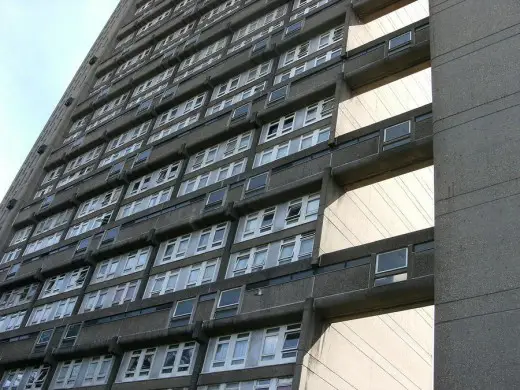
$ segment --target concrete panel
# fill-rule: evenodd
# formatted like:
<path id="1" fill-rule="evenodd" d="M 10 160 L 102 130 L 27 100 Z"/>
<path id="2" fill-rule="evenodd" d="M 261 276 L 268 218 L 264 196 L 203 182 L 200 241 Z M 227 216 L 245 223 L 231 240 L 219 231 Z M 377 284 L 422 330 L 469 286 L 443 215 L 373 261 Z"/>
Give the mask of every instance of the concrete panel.
<path id="1" fill-rule="evenodd" d="M 240 312 L 242 314 L 255 311 L 268 309 L 276 306 L 280 306 L 298 302 L 302 302 L 311 295 L 313 281 L 310 277 L 299 281 L 292 282 L 266 288 L 262 288 L 262 295 L 258 295 L 256 290 L 250 290 L 245 292 Z"/>
<path id="2" fill-rule="evenodd" d="M 520 222 L 517 216 L 520 212 L 520 194 L 460 210 L 455 213 L 437 216 L 436 221 L 436 261 L 435 265 L 436 283 L 436 302 L 442 302 L 471 297 L 477 295 L 487 294 L 520 286 L 520 275 L 517 271 L 518 267 L 518 240 L 517 233 L 520 229 Z"/>
<path id="3" fill-rule="evenodd" d="M 517 309 L 509 311 L 503 311 L 482 316 L 476 316 L 459 320 L 436 324 L 435 337 L 435 370 L 440 374 L 436 375 L 435 389 L 464 390 L 468 389 L 477 390 L 508 390 L 517 388 L 520 379 L 518 369 L 520 362 L 518 351 L 518 341 L 520 337 L 520 311 Z"/>
<path id="4" fill-rule="evenodd" d="M 434 141 L 435 164 L 437 172 L 436 183 L 436 199 L 441 200 L 469 193 L 482 188 L 493 186 L 506 181 L 517 179 L 520 168 L 520 162 L 517 157 L 520 146 L 520 134 L 517 130 L 520 122 L 520 108 L 514 107 L 493 113 L 436 134 Z M 503 161 L 508 161 L 507 165 Z"/>
<path id="5" fill-rule="evenodd" d="M 516 0 L 503 0 L 496 2 L 485 0 L 469 0 L 453 2 L 449 4 L 443 4 L 445 8 L 440 7 L 440 3 L 450 3 L 449 1 L 431 0 L 432 14 L 432 21 L 435 25 L 435 31 L 432 42 L 432 57 L 438 57 L 448 53 L 452 56 L 457 54 L 450 52 L 481 40 L 486 40 L 491 34 L 500 32 L 520 23 L 520 8 Z M 460 27 L 462 19 L 464 23 L 464 28 Z M 487 43 L 481 42 L 482 46 Z M 478 8 L 478 12 L 473 11 Z"/>
<path id="6" fill-rule="evenodd" d="M 369 278 L 370 266 L 368 263 L 367 265 L 351 268 L 316 276 L 313 294 L 314 297 L 320 297 L 339 293 L 369 288 Z"/>
<path id="7" fill-rule="evenodd" d="M 433 104 L 436 120 L 451 116 L 520 91 L 520 79 L 516 65 L 520 60 L 520 52 L 511 49 L 520 45 L 520 35 L 516 35 L 510 38 L 494 43 L 479 50 L 445 63 L 439 64 L 433 59 L 432 64 L 433 68 L 432 75 L 435 90 Z M 431 25 L 434 37 L 438 29 L 437 25 Z"/>

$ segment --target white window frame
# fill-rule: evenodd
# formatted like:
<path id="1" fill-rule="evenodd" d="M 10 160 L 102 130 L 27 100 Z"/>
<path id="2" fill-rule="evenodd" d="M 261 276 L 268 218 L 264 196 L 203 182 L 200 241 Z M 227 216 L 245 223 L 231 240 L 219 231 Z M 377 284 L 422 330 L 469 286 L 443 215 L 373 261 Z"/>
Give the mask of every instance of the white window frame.
<path id="1" fill-rule="evenodd" d="M 172 134 L 174 134 L 183 129 L 198 121 L 200 115 L 198 112 L 196 115 L 190 116 L 177 122 L 172 125 L 157 132 L 152 134 L 149 138 L 147 143 L 149 144 L 155 142 L 164 138 Z"/>
<path id="2" fill-rule="evenodd" d="M 109 355 L 102 356 L 98 356 L 90 358 L 86 362 L 86 367 L 83 379 L 81 385 L 84 386 L 88 386 L 101 385 L 106 384 L 113 362 L 113 357 Z M 89 371 L 93 365 L 94 369 L 89 372 Z M 104 371 L 101 370 L 105 367 Z"/>
<path id="3" fill-rule="evenodd" d="M 74 219 L 78 219 L 103 209 L 110 206 L 114 204 L 119 200 L 123 187 L 119 187 L 108 191 L 95 197 L 82 202 L 78 208 L 76 215 Z"/>
<path id="4" fill-rule="evenodd" d="M 98 167 L 100 168 L 107 165 L 117 161 L 130 154 L 141 148 L 143 141 L 139 141 L 116 152 L 108 156 L 103 158 L 99 163 Z"/>
<path id="5" fill-rule="evenodd" d="M 78 236 L 80 235 L 96 229 L 109 223 L 113 213 L 113 210 L 99 215 L 74 225 L 70 227 L 67 233 L 66 238 L 67 239 Z"/>
<path id="6" fill-rule="evenodd" d="M 32 232 L 33 226 L 30 225 L 16 231 L 13 236 L 8 246 L 12 246 L 18 244 L 27 240 Z"/>
<path id="7" fill-rule="evenodd" d="M 129 352 L 129 358 L 126 363 L 126 367 L 123 372 L 122 381 L 124 382 L 147 379 L 150 376 L 156 356 L 157 352 L 157 348 L 146 348 L 144 349 L 136 350 Z M 143 374 L 139 373 L 143 370 L 143 363 L 146 356 L 150 356 L 150 368 Z M 134 370 L 129 371 L 130 365 L 134 358 L 138 358 L 137 359 L 136 365 Z"/>
<path id="8" fill-rule="evenodd" d="M 142 136 L 147 133 L 151 124 L 151 120 L 134 127 L 128 131 L 125 132 L 116 137 L 111 139 L 108 144 L 105 153 L 106 153 L 125 145 Z"/>
<path id="9" fill-rule="evenodd" d="M 301 337 L 301 324 L 292 324 L 278 327 L 268 328 L 264 330 L 258 365 L 260 366 L 278 364 L 295 361 L 298 347 L 284 350 L 285 341 L 287 336 L 291 334 L 300 333 L 300 339 Z M 268 354 L 264 354 L 265 341 L 268 338 L 276 337 L 276 344 L 273 352 Z M 286 357 L 282 356 L 285 354 L 292 354 L 294 351 L 294 356 Z M 266 358 L 272 355 L 272 358 Z"/>
<path id="10" fill-rule="evenodd" d="M 138 199 L 134 201 L 121 206 L 117 216 L 115 220 L 119 220 L 125 218 L 156 206 L 169 201 L 171 198 L 173 187 L 170 187 L 154 193 L 146 197 Z"/>
<path id="11" fill-rule="evenodd" d="M 56 188 L 58 188 L 66 185 L 77 180 L 78 179 L 90 173 L 94 169 L 94 165 L 90 165 L 82 168 L 79 170 L 69 175 L 64 177 L 60 180 L 58 182 L 56 186 Z"/>
<path id="12" fill-rule="evenodd" d="M 179 173 L 181 166 L 181 162 L 180 161 L 168 165 L 158 169 L 151 173 L 141 177 L 131 182 L 128 187 L 125 197 L 126 198 L 139 194 L 154 188 L 158 186 L 174 180 L 178 178 Z"/>
<path id="13" fill-rule="evenodd" d="M 244 367 L 251 342 L 251 333 L 249 332 L 217 337 L 212 356 L 210 368 L 209 372 L 215 372 L 239 369 Z M 237 344 L 245 342 L 245 352 L 242 358 L 238 358 L 234 356 L 237 351 Z M 222 346 L 226 344 L 226 350 L 222 357 L 218 356 L 219 352 L 219 346 Z"/>
<path id="14" fill-rule="evenodd" d="M 206 99 L 206 92 L 200 94 L 195 96 L 188 100 L 160 114 L 157 119 L 153 128 L 157 128 L 172 122 L 177 119 L 184 115 L 196 110 L 202 107 Z"/>
<path id="15" fill-rule="evenodd" d="M 161 370 L 159 376 L 162 378 L 167 377 L 171 377 L 177 374 L 187 373 L 190 368 L 195 356 L 196 344 L 195 342 L 182 342 L 182 343 L 171 345 L 166 348 L 163 362 L 161 366 Z M 166 365 L 168 354 L 174 354 L 174 360 L 173 365 Z M 190 355 L 189 363 L 187 364 L 183 363 L 183 357 L 186 357 L 186 355 Z"/>

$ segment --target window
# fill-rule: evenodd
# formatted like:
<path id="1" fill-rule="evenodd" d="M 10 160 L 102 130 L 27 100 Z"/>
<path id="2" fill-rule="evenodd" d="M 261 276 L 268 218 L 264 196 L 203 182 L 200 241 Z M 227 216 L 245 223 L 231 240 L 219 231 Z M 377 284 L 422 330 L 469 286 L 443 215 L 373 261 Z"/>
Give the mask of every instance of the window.
<path id="1" fill-rule="evenodd" d="M 112 357 L 108 355 L 98 357 L 94 357 L 89 359 L 86 371 L 83 379 L 82 386 L 98 385 L 105 384 L 108 378 L 108 376 L 112 363 Z"/>
<path id="2" fill-rule="evenodd" d="M 111 243 L 116 239 L 119 232 L 119 227 L 115 227 L 104 232 L 103 237 L 100 242 L 99 246 L 105 245 Z"/>
<path id="3" fill-rule="evenodd" d="M 200 262 L 201 263 L 162 273 L 153 275 L 150 278 L 145 293 L 145 298 L 161 295 L 187 288 L 213 282 L 216 276 L 216 272 L 218 268 L 218 260 Z"/>
<path id="4" fill-rule="evenodd" d="M 108 177 L 110 177 L 118 174 L 121 173 L 124 167 L 124 162 L 118 162 L 120 163 L 113 164 L 110 169 L 108 175 Z"/>
<path id="5" fill-rule="evenodd" d="M 269 364 L 279 364 L 280 362 L 293 361 L 296 357 L 300 334 L 300 325 L 298 324 L 274 328 L 270 328 L 265 330 L 260 359 L 260 363 Z"/>
<path id="6" fill-rule="evenodd" d="M 55 276 L 47 279 L 45 282 L 40 295 L 40 298 L 43 298 L 59 294 L 64 292 L 69 291 L 76 289 L 81 288 L 85 282 L 89 267 L 82 267 L 82 268 L 66 273 Z"/>
<path id="7" fill-rule="evenodd" d="M 72 209 L 69 209 L 53 215 L 44 219 L 37 224 L 34 232 L 33 237 L 37 236 L 37 235 L 45 233 L 56 228 L 64 225 L 68 222 L 73 211 Z"/>
<path id="8" fill-rule="evenodd" d="M 318 211 L 319 205 L 319 195 L 313 195 L 291 201 L 289 204 L 285 220 L 286 222 L 286 226 L 288 226 L 316 219 Z M 305 211 L 302 214 L 302 208 Z"/>
<path id="9" fill-rule="evenodd" d="M 49 329 L 47 330 L 41 331 L 37 338 L 33 351 L 33 352 L 38 353 L 44 352 L 48 345 L 53 334 L 54 329 Z"/>
<path id="10" fill-rule="evenodd" d="M 284 87 L 277 89 L 271 92 L 269 96 L 269 103 L 272 103 L 283 99 L 287 96 L 288 86 L 284 86 Z"/>
<path id="11" fill-rule="evenodd" d="M 227 45 L 228 38 L 224 37 L 210 45 L 205 47 L 182 61 L 179 66 L 177 74 L 173 82 L 177 82 L 204 69 L 216 61 L 221 58 L 222 54 L 216 54 Z"/>
<path id="12" fill-rule="evenodd" d="M 245 100 L 258 93 L 264 90 L 266 86 L 266 81 L 260 83 L 242 91 L 224 100 L 209 107 L 206 112 L 205 116 L 209 116 L 213 114 L 221 111 L 232 106 L 233 105 Z"/>
<path id="13" fill-rule="evenodd" d="M 125 197 L 127 198 L 146 191 L 155 187 L 163 184 L 173 180 L 177 178 L 180 168 L 180 161 L 161 168 L 151 173 L 141 177 L 135 180 L 130 183 Z"/>
<path id="14" fill-rule="evenodd" d="M 391 51 L 406 45 L 412 41 L 412 33 L 413 32 L 409 31 L 405 33 L 393 38 L 389 40 L 388 45 L 388 50 Z"/>
<path id="15" fill-rule="evenodd" d="M 247 239 L 269 233 L 272 231 L 274 218 L 275 217 L 276 207 L 272 207 L 264 210 L 258 213 L 251 214 L 246 217 L 243 234 L 243 239 Z"/>
<path id="16" fill-rule="evenodd" d="M 150 297 L 170 293 L 176 291 L 179 274 L 179 271 L 170 271 L 161 274 L 157 274 L 151 277 L 149 282 L 149 286 L 152 285 L 149 294 Z"/>
<path id="17" fill-rule="evenodd" d="M 65 168 L 64 173 L 66 173 L 81 166 L 90 162 L 96 159 L 101 153 L 101 146 L 99 146 L 69 161 Z"/>
<path id="18" fill-rule="evenodd" d="M 4 316 L 0 317 L 0 332 L 8 331 L 20 328 L 21 325 L 24 317 L 26 313 L 26 310 L 22 310 L 14 313 L 8 314 Z"/>
<path id="19" fill-rule="evenodd" d="M 43 388 L 43 385 L 49 372 L 49 367 L 44 365 L 37 368 L 30 369 L 28 377 L 24 389 L 27 390 L 39 389 Z"/>
<path id="20" fill-rule="evenodd" d="M 295 34 L 300 31 L 303 27 L 303 20 L 301 20 L 287 27 L 285 31 L 285 36 L 289 36 Z"/>
<path id="21" fill-rule="evenodd" d="M 86 252 L 90 244 L 92 237 L 88 237 L 81 240 L 79 242 L 77 246 L 75 251 L 75 255 L 81 253 Z"/>
<path id="22" fill-rule="evenodd" d="M 185 316 L 191 317 L 195 304 L 195 299 L 187 299 L 189 300 L 178 301 L 176 304 L 173 314 L 172 318 L 176 319 L 180 317 L 187 317 Z"/>
<path id="23" fill-rule="evenodd" d="M 137 36 L 144 34 L 147 31 L 151 29 L 170 16 L 172 10 L 170 9 L 169 9 L 164 12 L 150 21 L 148 22 L 137 30 L 136 35 Z"/>
<path id="24" fill-rule="evenodd" d="M 389 127 L 384 129 L 384 136 L 383 141 L 385 145 L 383 148 L 387 150 L 389 145 L 394 143 L 396 144 L 391 146 L 397 146 L 402 144 L 405 139 L 407 143 L 411 133 L 411 121 L 407 121 Z"/>
<path id="25" fill-rule="evenodd" d="M 162 367 L 160 376 L 164 376 L 169 377 L 176 373 L 183 373 L 188 371 L 194 354 L 195 348 L 195 342 L 187 342 L 185 343 L 177 344 L 168 346 L 166 350 L 165 358 Z"/>
<path id="26" fill-rule="evenodd" d="M 30 284 L 24 286 L 6 291 L 0 295 L 0 309 L 15 307 L 23 304 L 28 303 L 32 300 L 35 295 L 37 288 L 37 284 Z"/>
<path id="27" fill-rule="evenodd" d="M 78 179 L 90 173 L 94 169 L 94 165 L 89 165 L 91 166 L 84 167 L 67 176 L 64 177 L 57 183 L 56 188 L 58 188 L 66 185 L 77 180 Z M 43 203 L 42 206 L 43 208 Z"/>
<path id="28" fill-rule="evenodd" d="M 180 187 L 178 196 L 180 196 L 199 190 L 208 186 L 225 180 L 240 174 L 244 171 L 247 160 L 247 158 L 242 158 L 244 159 L 237 160 L 210 172 L 205 173 L 188 180 L 183 181 Z"/>
<path id="29" fill-rule="evenodd" d="M 223 336 L 218 338 L 215 347 L 211 364 L 211 371 L 219 371 L 240 368 L 244 366 L 249 345 L 250 333 L 235 334 L 230 336 Z M 227 385 L 226 389 L 230 387 Z"/>
<path id="30" fill-rule="evenodd" d="M 136 106 L 148 99 L 152 98 L 159 93 L 165 89 L 168 85 L 168 80 L 172 75 L 175 67 L 171 67 L 161 73 L 142 83 L 137 86 L 132 93 L 130 101 L 126 104 L 126 109 Z"/>
<path id="31" fill-rule="evenodd" d="M 193 29 L 195 25 L 195 22 L 192 22 L 180 28 L 174 32 L 170 34 L 157 43 L 154 50 L 154 53 L 158 53 L 160 54 L 165 53 L 178 46 L 181 42 L 185 41 L 189 34 Z"/>
<path id="32" fill-rule="evenodd" d="M 17 259 L 21 251 L 21 248 L 18 248 L 11 251 L 4 253 L 0 261 L 0 264 L 4 264 L 14 260 Z"/>
<path id="33" fill-rule="evenodd" d="M 135 158 L 133 163 L 133 167 L 145 162 L 149 157 L 151 153 L 151 149 L 147 149 L 149 150 L 146 150 L 137 154 Z"/>
<path id="34" fill-rule="evenodd" d="M 111 139 L 107 145 L 106 152 L 108 152 L 125 145 L 142 136 L 146 134 L 150 128 L 151 120 L 141 124 L 123 133 L 116 137 Z"/>
<path id="35" fill-rule="evenodd" d="M 24 228 L 16 231 L 11 240 L 9 246 L 14 245 L 22 242 L 28 239 L 30 234 L 32 230 L 32 226 L 28 226 Z"/>
<path id="36" fill-rule="evenodd" d="M 377 274 L 400 269 L 406 268 L 408 265 L 407 261 L 408 259 L 408 249 L 406 248 L 396 250 L 392 251 L 378 254 L 376 258 L 376 268 L 375 273 Z"/>
<path id="37" fill-rule="evenodd" d="M 247 116 L 249 112 L 249 106 L 250 105 L 246 104 L 235 109 L 232 114 L 232 120 L 236 120 Z"/>
<path id="38" fill-rule="evenodd" d="M 151 348 L 147 349 L 138 350 L 131 352 L 129 361 L 124 372 L 124 376 L 123 380 L 126 381 L 137 379 L 144 379 L 148 378 L 155 356 L 156 352 L 156 348 Z"/>
<path id="39" fill-rule="evenodd" d="M 233 34 L 232 42 L 238 41 L 247 36 L 261 29 L 274 21 L 278 20 L 284 16 L 287 10 L 287 5 L 284 5 L 254 20 L 237 31 Z M 248 41 L 250 42 L 254 40 L 250 37 Z"/>
<path id="40" fill-rule="evenodd" d="M 240 288 L 236 288 L 238 289 L 234 289 L 223 291 L 220 294 L 220 295 L 217 306 L 217 309 L 225 308 L 231 306 L 238 305 L 240 300 L 241 290 Z"/>
<path id="41" fill-rule="evenodd" d="M 210 165 L 214 163 L 242 152 L 249 149 L 251 144 L 252 134 L 251 132 L 247 132 L 240 135 L 240 136 L 232 138 L 227 141 L 199 152 L 189 159 L 187 171 L 189 173 Z"/>
<path id="42" fill-rule="evenodd" d="M 125 303 L 134 301 L 139 283 L 139 280 L 138 280 L 116 286 L 114 296 L 112 300 L 111 306 L 121 305 Z"/>
<path id="43" fill-rule="evenodd" d="M 149 144 L 164 138 L 172 134 L 174 134 L 194 123 L 198 121 L 199 117 L 199 114 L 197 114 L 186 118 L 174 124 L 169 127 L 162 129 L 162 130 L 151 135 L 147 143 Z"/>
<path id="44" fill-rule="evenodd" d="M 111 164 L 116 161 L 128 155 L 141 148 L 143 142 L 139 141 L 116 152 L 102 159 L 99 164 L 99 168 Z M 109 175 L 113 175 L 118 173 L 113 170 L 112 167 Z M 122 166 L 121 169 L 119 172 L 122 170 Z"/>
<path id="45" fill-rule="evenodd" d="M 70 316 L 77 301 L 77 297 L 73 297 L 58 301 L 36 307 L 32 311 L 28 321 L 28 325 L 32 325 L 41 323 Z"/>
<path id="46" fill-rule="evenodd" d="M 14 277 L 19 270 L 21 266 L 21 263 L 17 263 L 17 264 L 12 265 L 7 272 L 5 278 L 5 280 L 9 279 Z"/>
<path id="47" fill-rule="evenodd" d="M 210 193 L 209 194 L 206 201 L 206 207 L 209 208 L 220 206 L 223 204 L 227 190 L 227 188 L 221 188 L 220 190 L 214 191 Z"/>
<path id="48" fill-rule="evenodd" d="M 202 106 L 205 100 L 206 93 L 202 93 L 182 103 L 177 106 L 172 108 L 167 111 L 160 114 L 153 128 L 157 128 L 165 124 L 169 123 L 182 116 L 188 113 L 198 109 Z"/>
<path id="49" fill-rule="evenodd" d="M 103 261 L 98 264 L 94 273 L 91 284 L 111 279 L 143 270 L 147 263 L 150 253 L 150 248 L 148 247 L 120 255 Z"/>
<path id="50" fill-rule="evenodd" d="M 233 277 L 245 274 L 259 271 L 263 269 L 266 263 L 269 246 L 267 245 L 240 252 L 236 257 L 235 262 L 233 266 L 232 275 Z"/>
<path id="51" fill-rule="evenodd" d="M 290 17 L 290 21 L 292 21 L 300 18 L 305 15 L 309 14 L 309 13 L 314 11 L 328 3 L 329 3 L 330 0 L 321 0 L 316 2 L 315 2 L 305 8 L 301 9 Z M 309 0 L 305 0 L 307 1 L 301 1 L 299 6 L 298 7 L 294 7 L 293 9 L 297 9 L 302 7 L 304 5 L 309 4 Z M 296 2 L 295 5 L 297 4 Z"/>
<path id="52" fill-rule="evenodd" d="M 118 220 L 140 212 L 166 202 L 170 200 L 171 194 L 173 188 L 171 187 L 157 192 L 148 196 L 144 198 L 139 199 L 121 206 L 116 220 Z"/>
<path id="53" fill-rule="evenodd" d="M 68 361 L 61 363 L 61 367 L 58 369 L 55 382 L 55 388 L 72 388 L 76 387 L 75 384 L 79 374 L 82 363 L 82 360 L 74 360 L 72 361 Z"/>
<path id="54" fill-rule="evenodd" d="M 237 76 L 233 77 L 224 83 L 216 86 L 213 92 L 212 99 L 213 100 L 217 99 L 237 89 L 269 74 L 272 65 L 272 61 L 269 61 L 262 64 L 256 66 L 244 72 Z"/>
<path id="55" fill-rule="evenodd" d="M 206 28 L 220 20 L 229 15 L 234 11 L 240 6 L 240 0 L 228 0 L 223 2 L 219 5 L 203 15 L 202 16 L 197 27 L 199 29 Z"/>
<path id="56" fill-rule="evenodd" d="M 67 239 L 73 237 L 77 236 L 98 228 L 107 224 L 110 220 L 113 211 L 109 211 L 98 216 L 82 222 L 72 226 L 69 229 L 66 236 Z"/>
<path id="57" fill-rule="evenodd" d="M 63 335 L 60 346 L 63 347 L 70 347 L 74 345 L 79 334 L 81 327 L 81 323 L 77 323 L 75 324 L 70 324 L 67 328 Z"/>
<path id="58" fill-rule="evenodd" d="M 94 291 L 87 294 L 86 293 L 83 302 L 83 312 L 87 312 L 97 310 L 104 308 L 106 303 L 105 300 L 108 293 L 108 289 L 104 289 L 102 290 Z"/>

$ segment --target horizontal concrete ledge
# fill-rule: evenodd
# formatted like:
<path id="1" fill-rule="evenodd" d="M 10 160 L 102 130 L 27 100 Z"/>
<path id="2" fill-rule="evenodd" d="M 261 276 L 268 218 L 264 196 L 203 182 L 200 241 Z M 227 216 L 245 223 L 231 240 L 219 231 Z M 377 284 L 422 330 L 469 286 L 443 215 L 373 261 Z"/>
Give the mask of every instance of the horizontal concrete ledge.
<path id="1" fill-rule="evenodd" d="M 277 365 L 251 368 L 247 369 L 233 370 L 204 374 L 203 372 L 199 377 L 198 382 L 198 386 L 222 383 L 231 382 L 249 381 L 259 379 L 266 379 L 276 377 L 282 377 L 293 376 L 295 364 L 283 364 L 281 365 Z"/>
<path id="2" fill-rule="evenodd" d="M 433 304 L 434 300 L 434 279 L 433 275 L 423 277 L 368 289 L 345 293 L 319 298 L 315 298 L 314 309 L 324 318 L 331 318 L 345 316 L 370 316 L 379 311 L 396 311 L 413 306 L 422 306 Z"/>
<path id="3" fill-rule="evenodd" d="M 338 184 L 344 186 L 351 186 L 356 182 L 356 186 L 348 189 L 351 189 L 363 186 L 428 166 L 433 164 L 433 141 L 432 137 L 428 137 L 418 140 L 412 141 L 404 146 L 375 154 L 332 168 L 332 175 Z"/>
<path id="4" fill-rule="evenodd" d="M 362 19 L 366 18 L 369 16 L 390 6 L 395 5 L 395 8 L 402 7 L 416 0 L 353 0 L 352 5 L 354 12 Z"/>
<path id="5" fill-rule="evenodd" d="M 205 321 L 203 325 L 203 332 L 209 336 L 221 335 L 231 332 L 245 331 L 256 328 L 280 325 L 288 323 L 301 321 L 304 307 L 304 302 L 302 302 L 270 308 L 266 310 L 260 310 L 256 312 L 243 313 L 229 318 L 223 319 Z"/>

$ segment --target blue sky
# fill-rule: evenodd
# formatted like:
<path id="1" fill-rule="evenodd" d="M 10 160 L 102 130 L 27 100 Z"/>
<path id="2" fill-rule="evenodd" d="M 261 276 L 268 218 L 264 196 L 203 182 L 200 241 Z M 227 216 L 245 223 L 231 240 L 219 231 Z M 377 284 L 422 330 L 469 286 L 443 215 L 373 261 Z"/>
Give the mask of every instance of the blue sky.
<path id="1" fill-rule="evenodd" d="M 2 198 L 53 110 L 85 56 L 117 4 L 119 0 L 0 0 L 0 168 L 0 199 Z"/>

